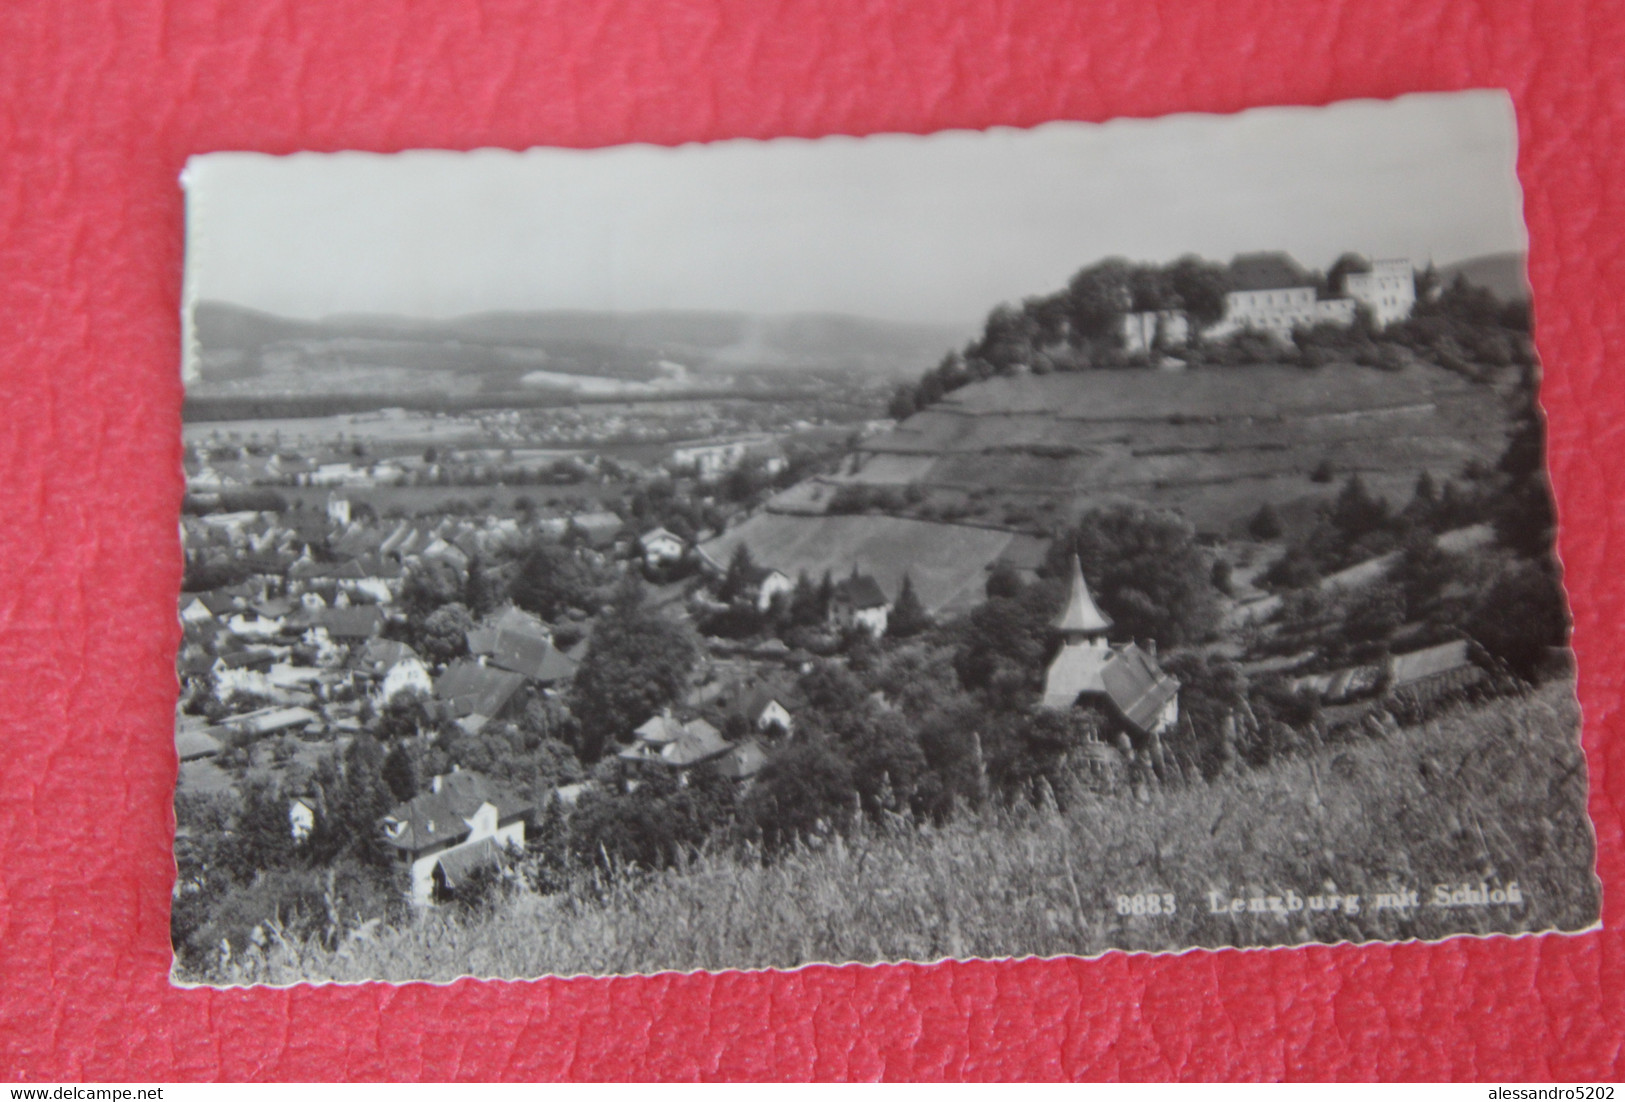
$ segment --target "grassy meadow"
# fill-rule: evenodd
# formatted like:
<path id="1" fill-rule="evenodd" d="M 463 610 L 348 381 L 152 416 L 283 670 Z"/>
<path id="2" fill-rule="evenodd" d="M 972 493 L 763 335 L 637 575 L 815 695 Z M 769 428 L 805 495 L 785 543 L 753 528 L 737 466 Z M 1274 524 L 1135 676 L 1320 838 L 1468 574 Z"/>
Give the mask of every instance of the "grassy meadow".
<path id="1" fill-rule="evenodd" d="M 939 828 L 871 822 L 852 835 L 767 862 L 733 850 L 702 854 L 680 871 L 581 880 L 565 893 L 511 896 L 483 915 L 444 909 L 416 915 L 403 927 L 356 932 L 335 949 L 278 940 L 233 962 L 206 982 L 395 981 L 793 967 L 807 963 L 1102 953 L 1106 951 L 1439 938 L 1450 935 L 1583 929 L 1597 920 L 1599 895 L 1573 684 L 1558 681 L 1524 696 L 1461 709 L 1382 739 L 1339 745 L 1211 782 L 1107 795 L 1078 791 L 1056 803 L 963 813 Z M 1435 886 L 1505 889 L 1516 882 L 1521 904 L 1435 906 Z"/>

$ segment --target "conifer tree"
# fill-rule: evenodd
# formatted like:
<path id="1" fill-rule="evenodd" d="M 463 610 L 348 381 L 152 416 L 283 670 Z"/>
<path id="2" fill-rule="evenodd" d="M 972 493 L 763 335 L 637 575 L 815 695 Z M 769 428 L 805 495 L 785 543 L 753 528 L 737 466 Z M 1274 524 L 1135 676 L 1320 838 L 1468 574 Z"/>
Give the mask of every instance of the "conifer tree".
<path id="1" fill-rule="evenodd" d="M 888 618 L 887 633 L 898 638 L 907 638 L 918 634 L 929 626 L 930 619 L 914 590 L 910 576 L 905 573 L 899 593 Z"/>

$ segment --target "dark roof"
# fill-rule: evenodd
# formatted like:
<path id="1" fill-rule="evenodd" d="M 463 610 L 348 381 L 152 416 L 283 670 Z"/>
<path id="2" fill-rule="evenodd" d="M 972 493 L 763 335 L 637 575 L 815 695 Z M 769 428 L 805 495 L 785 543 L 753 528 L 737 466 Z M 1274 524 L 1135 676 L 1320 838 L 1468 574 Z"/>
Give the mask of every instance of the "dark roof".
<path id="1" fill-rule="evenodd" d="M 1178 694 L 1180 682 L 1164 673 L 1154 659 L 1133 644 L 1114 649 L 1115 660 L 1106 663 L 1101 670 L 1101 680 L 1109 697 L 1128 722 L 1142 732 L 1150 731 L 1163 707 Z"/>
<path id="2" fill-rule="evenodd" d="M 653 718 L 638 729 L 638 740 L 617 755 L 623 760 L 650 762 L 676 768 L 687 767 L 716 757 L 728 751 L 731 746 L 712 725 L 701 718 L 682 723 L 665 714 Z"/>
<path id="3" fill-rule="evenodd" d="M 218 661 L 224 668 L 258 668 L 264 670 L 269 669 L 276 659 L 272 653 L 265 651 L 244 650 L 236 652 L 219 655 Z"/>
<path id="4" fill-rule="evenodd" d="M 835 585 L 834 594 L 836 599 L 856 609 L 864 609 L 889 606 L 883 591 L 874 577 L 866 574 L 859 574 L 846 579 Z"/>
<path id="5" fill-rule="evenodd" d="M 415 651 L 403 642 L 374 637 L 368 639 L 363 645 L 352 649 L 345 663 L 347 668 L 378 676 L 384 675 L 399 662 L 416 657 Z"/>
<path id="6" fill-rule="evenodd" d="M 739 712 L 752 722 L 756 722 L 768 706 L 775 702 L 789 712 L 791 696 L 787 691 L 769 684 L 759 684 L 739 697 L 737 708 Z"/>
<path id="7" fill-rule="evenodd" d="M 175 735 L 176 752 L 179 760 L 183 762 L 213 755 L 219 753 L 223 748 L 221 741 L 202 728 L 195 726 L 178 726 Z"/>
<path id="8" fill-rule="evenodd" d="M 337 639 L 366 639 L 378 633 L 382 628 L 384 621 L 383 612 L 375 605 L 364 605 L 345 608 L 330 608 L 319 610 L 314 617 L 315 625 L 325 628 L 330 636 Z"/>
<path id="9" fill-rule="evenodd" d="M 768 760 L 767 754 L 759 743 L 754 739 L 748 739 L 735 746 L 718 760 L 716 764 L 717 771 L 723 776 L 736 780 L 745 780 L 751 778 L 764 767 Z"/>
<path id="10" fill-rule="evenodd" d="M 1281 252 L 1263 252 L 1237 255 L 1229 265 L 1229 278 L 1232 290 L 1241 291 L 1274 290 L 1314 286 L 1309 277 L 1288 254 Z"/>
<path id="11" fill-rule="evenodd" d="M 290 555 L 279 555 L 272 554 L 246 557 L 240 560 L 242 566 L 255 574 L 280 576 L 286 574 L 289 567 L 295 559 Z"/>
<path id="12" fill-rule="evenodd" d="M 1063 647 L 1052 661 L 1046 676 L 1044 705 L 1051 708 L 1071 708 L 1080 696 L 1103 697 L 1132 726 L 1142 734 L 1150 731 L 1163 707 L 1177 695 L 1181 683 L 1162 671 L 1154 659 L 1134 644 L 1110 648 L 1100 645 L 1070 645 Z"/>
<path id="13" fill-rule="evenodd" d="M 212 614 L 216 616 L 236 610 L 239 606 L 237 596 L 223 590 L 214 590 L 196 594 L 197 598 Z"/>
<path id="14" fill-rule="evenodd" d="M 547 627 L 538 619 L 510 605 L 484 627 L 472 629 L 467 634 L 469 648 L 472 654 L 487 656 L 491 665 L 520 674 L 546 685 L 573 678 L 578 664 L 554 647 Z"/>
<path id="15" fill-rule="evenodd" d="M 468 771 L 443 775 L 439 779 L 439 791 L 426 791 L 395 807 L 386 819 L 386 842 L 398 848 L 415 851 L 433 845 L 456 841 L 470 831 L 468 822 L 484 803 L 492 803 L 497 809 L 499 820 L 512 818 L 530 811 L 529 803 L 480 773 Z"/>
<path id="16" fill-rule="evenodd" d="M 494 838 L 487 837 L 476 843 L 457 847 L 439 855 L 436 865 L 446 886 L 454 890 L 473 873 L 481 869 L 499 867 L 501 863 L 502 849 Z"/>
<path id="17" fill-rule="evenodd" d="M 443 702 L 452 719 L 473 715 L 489 718 L 498 715 L 524 683 L 523 675 L 468 660 L 453 663 L 436 681 L 434 688 L 435 696 Z"/>
<path id="18" fill-rule="evenodd" d="M 544 684 L 548 684 L 573 678 L 577 664 L 554 647 L 548 639 L 518 632 L 498 630 L 488 660 L 494 666 L 517 673 Z"/>
<path id="19" fill-rule="evenodd" d="M 184 677 L 199 677 L 211 671 L 216 660 L 213 656 L 202 653 L 196 653 L 183 657 L 178 662 L 178 673 Z"/>

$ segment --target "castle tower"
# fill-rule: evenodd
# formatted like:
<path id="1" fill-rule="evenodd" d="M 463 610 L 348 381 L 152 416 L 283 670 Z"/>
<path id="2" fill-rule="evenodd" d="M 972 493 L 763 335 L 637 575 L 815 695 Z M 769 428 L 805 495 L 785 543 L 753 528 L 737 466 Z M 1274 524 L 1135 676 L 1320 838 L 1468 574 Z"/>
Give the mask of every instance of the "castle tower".
<path id="1" fill-rule="evenodd" d="M 1061 633 L 1066 647 L 1085 645 L 1101 648 L 1106 648 L 1106 634 L 1112 622 L 1095 604 L 1082 575 L 1079 558 L 1075 554 L 1072 561 L 1073 569 L 1067 599 L 1061 611 L 1051 625 Z"/>

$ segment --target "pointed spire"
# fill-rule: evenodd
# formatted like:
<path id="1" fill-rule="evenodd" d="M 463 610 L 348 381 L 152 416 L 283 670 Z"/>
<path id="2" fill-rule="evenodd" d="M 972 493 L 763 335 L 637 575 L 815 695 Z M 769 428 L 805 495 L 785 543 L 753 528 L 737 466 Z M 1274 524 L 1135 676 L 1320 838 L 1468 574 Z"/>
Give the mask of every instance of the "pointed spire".
<path id="1" fill-rule="evenodd" d="M 1111 625 L 1111 621 L 1095 604 L 1082 575 L 1080 561 L 1075 553 L 1072 559 L 1073 568 L 1068 595 L 1062 610 L 1051 624 L 1070 641 L 1104 635 Z"/>

